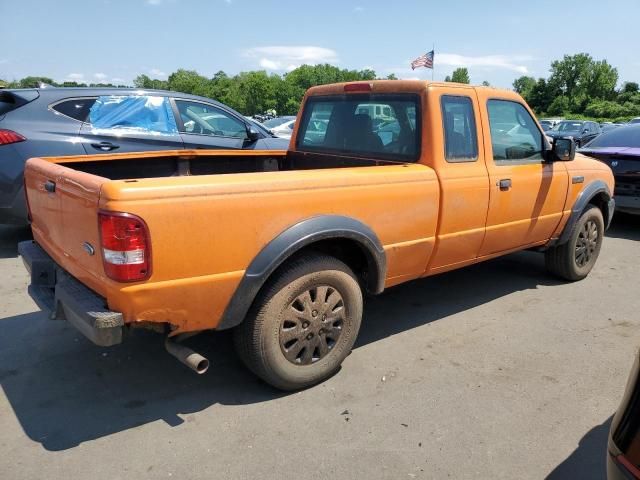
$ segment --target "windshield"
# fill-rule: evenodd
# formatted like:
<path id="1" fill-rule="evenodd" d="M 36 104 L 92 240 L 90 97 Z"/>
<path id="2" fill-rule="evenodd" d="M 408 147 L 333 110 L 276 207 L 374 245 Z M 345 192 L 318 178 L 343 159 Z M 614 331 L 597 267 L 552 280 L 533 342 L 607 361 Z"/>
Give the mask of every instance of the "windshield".
<path id="1" fill-rule="evenodd" d="M 415 124 L 421 118 L 418 112 L 418 96 L 411 94 L 379 95 L 352 95 L 321 97 L 311 97 L 307 102 L 295 145 L 300 150 L 343 154 L 343 155 L 404 161 L 417 160 L 420 148 L 419 135 L 420 126 Z"/>
<path id="2" fill-rule="evenodd" d="M 560 122 L 556 128 L 556 131 L 566 132 L 567 131 L 579 131 L 581 128 L 583 124 L 582 122 Z"/>
<path id="3" fill-rule="evenodd" d="M 588 148 L 623 147 L 634 148 L 640 148 L 640 125 L 632 126 L 620 127 L 600 135 L 587 145 Z"/>

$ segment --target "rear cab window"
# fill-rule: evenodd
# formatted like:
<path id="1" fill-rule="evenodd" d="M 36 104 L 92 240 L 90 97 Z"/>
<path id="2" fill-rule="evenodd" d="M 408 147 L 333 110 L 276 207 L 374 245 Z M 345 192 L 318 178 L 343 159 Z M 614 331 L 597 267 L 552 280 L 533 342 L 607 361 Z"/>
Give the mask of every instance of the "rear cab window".
<path id="1" fill-rule="evenodd" d="M 416 161 L 420 154 L 419 96 L 414 94 L 354 94 L 311 97 L 307 100 L 296 141 L 296 150 L 304 152 L 320 153 L 408 162 Z"/>

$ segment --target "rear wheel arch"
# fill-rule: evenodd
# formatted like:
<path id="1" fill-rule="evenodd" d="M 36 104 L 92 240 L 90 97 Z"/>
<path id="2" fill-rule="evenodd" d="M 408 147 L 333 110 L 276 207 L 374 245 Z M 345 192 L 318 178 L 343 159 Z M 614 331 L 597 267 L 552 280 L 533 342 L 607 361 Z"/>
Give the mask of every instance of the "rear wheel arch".
<path id="1" fill-rule="evenodd" d="M 354 271 L 363 286 L 368 292 L 376 294 L 382 292 L 386 275 L 386 258 L 383 247 L 376 234 L 366 224 L 350 217 L 335 215 L 322 215 L 299 222 L 281 233 L 264 247 L 251 263 L 228 305 L 216 330 L 222 330 L 235 327 L 244 321 L 247 313 L 261 290 L 276 271 L 291 261 L 307 253 L 322 253 L 338 259 Z"/>

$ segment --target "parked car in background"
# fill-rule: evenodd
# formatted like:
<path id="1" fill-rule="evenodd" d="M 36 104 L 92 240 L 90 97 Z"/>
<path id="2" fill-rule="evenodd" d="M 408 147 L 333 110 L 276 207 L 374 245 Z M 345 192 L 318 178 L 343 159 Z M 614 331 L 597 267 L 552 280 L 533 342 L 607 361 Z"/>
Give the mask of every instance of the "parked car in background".
<path id="1" fill-rule="evenodd" d="M 296 119 L 296 116 L 281 116 L 275 118 L 264 121 L 263 124 L 267 129 L 273 129 L 278 127 L 285 123 Z"/>
<path id="2" fill-rule="evenodd" d="M 632 124 L 639 124 L 640 122 L 640 117 L 637 117 L 632 119 L 627 123 Z"/>
<path id="3" fill-rule="evenodd" d="M 295 118 L 293 120 L 289 120 L 274 128 L 270 130 L 274 135 L 280 138 L 287 139 L 291 138 L 296 121 Z"/>
<path id="4" fill-rule="evenodd" d="M 572 137 L 578 147 L 585 144 L 598 136 L 601 132 L 600 126 L 595 122 L 591 121 L 569 120 L 563 120 L 556 125 L 553 130 L 546 132 L 547 137 L 555 138 Z"/>
<path id="5" fill-rule="evenodd" d="M 550 130 L 553 129 L 554 125 L 554 124 L 552 121 L 548 120 L 540 120 L 539 123 L 542 128 L 545 132 Z"/>
<path id="6" fill-rule="evenodd" d="M 118 88 L 48 88 L 38 89 L 9 89 L 0 91 L 0 207 L 0 224 L 27 224 L 27 216 L 22 179 L 24 163 L 28 158 L 46 155 L 86 155 L 142 151 L 192 149 L 287 149 L 288 142 L 276 138 L 267 130 L 258 128 L 232 109 L 211 99 L 175 92 Z"/>
<path id="7" fill-rule="evenodd" d="M 610 122 L 600 123 L 601 133 L 605 133 L 615 129 L 619 127 L 621 125 L 614 123 Z"/>
<path id="8" fill-rule="evenodd" d="M 579 150 L 583 154 L 596 158 L 610 166 L 614 174 L 615 180 L 615 188 L 614 195 L 616 199 L 616 209 L 629 213 L 640 214 L 640 124 L 635 124 L 620 127 L 599 136 Z"/>
<path id="9" fill-rule="evenodd" d="M 608 443 L 607 468 L 607 480 L 619 480 L 640 479 L 640 359 L 637 354 L 627 384 L 626 389 L 620 405 L 612 421 Z"/>
<path id="10" fill-rule="evenodd" d="M 564 119 L 561 118 L 543 118 L 545 119 L 540 119 L 539 122 L 543 128 L 543 130 L 547 131 L 547 128 L 544 126 L 551 126 L 548 129 L 552 129 L 559 123 Z"/>

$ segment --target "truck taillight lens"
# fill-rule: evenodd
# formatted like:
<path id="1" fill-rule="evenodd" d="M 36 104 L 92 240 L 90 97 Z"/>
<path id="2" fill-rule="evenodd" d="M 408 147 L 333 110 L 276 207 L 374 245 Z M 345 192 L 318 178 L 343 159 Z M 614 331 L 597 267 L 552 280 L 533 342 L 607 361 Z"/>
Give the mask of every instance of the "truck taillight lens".
<path id="1" fill-rule="evenodd" d="M 0 129 L 0 145 L 5 145 L 25 141 L 26 139 L 25 137 L 11 130 L 4 129 Z"/>
<path id="2" fill-rule="evenodd" d="M 149 278 L 151 273 L 151 255 L 148 228 L 142 219 L 132 214 L 116 212 L 99 212 L 99 221 L 104 270 L 108 277 L 119 282 L 129 282 L 145 280 Z"/>

